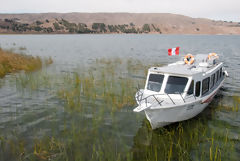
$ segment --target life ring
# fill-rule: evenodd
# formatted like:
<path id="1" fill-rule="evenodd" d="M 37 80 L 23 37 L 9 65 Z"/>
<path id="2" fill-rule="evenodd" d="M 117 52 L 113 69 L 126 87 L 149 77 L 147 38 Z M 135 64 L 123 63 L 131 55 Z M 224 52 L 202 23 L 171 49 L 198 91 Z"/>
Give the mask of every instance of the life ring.
<path id="1" fill-rule="evenodd" d="M 191 54 L 187 54 L 186 56 L 185 54 L 184 60 L 185 64 L 191 65 L 194 61 L 194 56 Z"/>
<path id="2" fill-rule="evenodd" d="M 212 59 L 210 58 L 213 57 L 219 58 L 217 54 L 215 53 L 209 53 L 208 56 L 208 60 Z"/>

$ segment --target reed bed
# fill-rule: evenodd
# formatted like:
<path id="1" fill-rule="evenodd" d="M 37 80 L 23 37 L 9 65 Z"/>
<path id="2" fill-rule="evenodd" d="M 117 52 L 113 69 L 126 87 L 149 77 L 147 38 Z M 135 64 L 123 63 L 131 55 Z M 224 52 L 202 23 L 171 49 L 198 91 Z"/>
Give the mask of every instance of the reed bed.
<path id="1" fill-rule="evenodd" d="M 135 142 L 132 149 L 134 158 L 132 160 L 185 160 L 212 160 L 216 161 L 223 160 L 236 160 L 239 155 L 235 148 L 240 144 L 235 140 L 227 140 L 230 136 L 227 130 L 225 130 L 222 132 L 217 132 L 207 126 L 208 121 L 201 118 L 196 118 L 198 119 L 186 121 L 182 123 L 178 123 L 171 126 L 159 129 L 153 132 L 146 127 L 142 127 L 139 131 L 135 138 Z M 144 138 L 146 134 L 149 136 Z M 141 141 L 145 138 L 145 142 Z"/>
<path id="2" fill-rule="evenodd" d="M 51 89 L 51 94 L 55 96 L 59 101 L 59 106 L 64 108 L 63 130 L 49 136 L 47 135 L 40 138 L 35 138 L 29 145 L 24 138 L 17 135 L 15 137 L 9 138 L 0 134 L 0 160 L 98 160 L 127 160 L 129 161 L 150 160 L 162 161 L 179 160 L 185 161 L 190 160 L 195 160 L 199 161 L 206 160 L 214 161 L 229 160 L 237 160 L 240 156 L 238 149 L 240 144 L 239 140 L 240 136 L 236 136 L 233 132 L 234 126 L 218 119 L 218 115 L 222 112 L 231 112 L 239 115 L 239 96 L 231 97 L 232 101 L 229 101 L 229 97 L 218 97 L 210 104 L 208 108 L 196 118 L 155 130 L 151 130 L 150 125 L 143 115 L 131 112 L 135 105 L 134 95 L 137 90 L 138 83 L 143 88 L 147 69 L 149 66 L 138 60 L 129 59 L 123 60 L 119 58 L 113 59 L 101 58 L 92 62 L 90 66 L 84 67 L 77 67 L 74 71 L 55 74 L 48 74 L 41 71 L 34 73 L 27 73 L 16 77 L 17 90 L 29 93 L 44 89 Z M 226 100 L 230 102 L 227 106 L 220 100 Z"/>
<path id="3" fill-rule="evenodd" d="M 135 105 L 134 97 L 137 85 L 139 83 L 143 84 L 145 79 L 135 80 L 128 75 L 135 74 L 137 70 L 130 67 L 129 61 L 125 62 L 118 58 L 113 60 L 97 59 L 96 58 L 95 65 L 88 69 L 88 73 L 80 73 L 76 71 L 70 74 L 66 74 L 63 79 L 65 80 L 66 85 L 63 85 L 64 88 L 60 89 L 58 92 L 59 97 L 65 101 L 66 108 L 78 110 L 82 109 L 84 103 L 93 103 L 104 102 L 105 105 L 113 110 L 120 109 L 124 107 L 131 107 Z M 127 63 L 127 72 L 125 67 L 124 63 Z M 134 67 L 134 63 L 130 64 Z M 124 73 L 120 71 L 125 71 Z"/>
<path id="4" fill-rule="evenodd" d="M 17 54 L 11 51 L 7 51 L 0 48 L 0 77 L 4 77 L 6 74 L 15 72 L 23 70 L 23 71 L 27 72 L 34 71 L 41 68 L 43 65 L 43 63 L 48 64 L 52 64 L 53 62 L 51 58 L 45 59 L 46 60 L 41 60 L 41 58 L 37 56 L 37 57 L 21 54 Z"/>

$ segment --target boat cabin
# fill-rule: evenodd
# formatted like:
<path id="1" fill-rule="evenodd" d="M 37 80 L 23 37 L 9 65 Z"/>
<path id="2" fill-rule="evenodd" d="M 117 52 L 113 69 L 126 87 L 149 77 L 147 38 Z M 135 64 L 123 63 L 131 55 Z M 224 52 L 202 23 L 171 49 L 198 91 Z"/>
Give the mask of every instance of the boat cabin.
<path id="1" fill-rule="evenodd" d="M 171 99 L 183 99 L 184 103 L 190 96 L 195 99 L 199 97 L 203 97 L 209 94 L 214 91 L 223 80 L 224 76 L 223 64 L 218 62 L 218 57 L 211 58 L 209 59 L 208 55 L 198 54 L 200 55 L 196 55 L 194 61 L 190 64 L 188 64 L 182 60 L 164 67 L 152 67 L 149 69 L 147 78 L 145 86 L 144 94 L 145 96 L 150 95 L 164 95 L 171 96 Z"/>

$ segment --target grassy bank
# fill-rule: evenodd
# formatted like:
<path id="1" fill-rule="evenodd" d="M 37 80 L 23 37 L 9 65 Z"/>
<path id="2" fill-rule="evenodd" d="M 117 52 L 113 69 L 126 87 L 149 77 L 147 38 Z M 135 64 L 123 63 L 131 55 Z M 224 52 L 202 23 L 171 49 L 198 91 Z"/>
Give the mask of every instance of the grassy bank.
<path id="1" fill-rule="evenodd" d="M 43 63 L 49 64 L 53 63 L 52 62 L 51 58 L 44 60 L 44 61 L 39 58 L 41 57 L 35 57 L 27 55 L 19 54 L 4 50 L 0 48 L 0 77 L 4 77 L 6 74 L 15 72 L 23 70 L 24 72 L 33 71 L 39 69 L 42 67 Z"/>

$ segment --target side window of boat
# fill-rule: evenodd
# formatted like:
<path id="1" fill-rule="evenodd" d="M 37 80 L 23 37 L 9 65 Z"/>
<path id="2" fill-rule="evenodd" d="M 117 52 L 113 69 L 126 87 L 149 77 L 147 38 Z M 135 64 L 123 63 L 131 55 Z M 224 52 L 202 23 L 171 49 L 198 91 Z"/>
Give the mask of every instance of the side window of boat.
<path id="1" fill-rule="evenodd" d="M 216 81 L 214 82 L 217 83 L 218 79 L 218 74 L 219 76 L 218 70 L 215 74 L 216 75 L 215 78 Z"/>
<path id="2" fill-rule="evenodd" d="M 193 94 L 194 86 L 194 81 L 193 79 L 190 85 L 189 89 L 187 93 L 189 95 Z"/>
<path id="3" fill-rule="evenodd" d="M 218 70 L 218 81 L 220 78 L 220 70 Z"/>
<path id="4" fill-rule="evenodd" d="M 216 74 L 215 78 L 216 76 L 216 83 L 217 83 L 219 76 L 219 71 L 217 71 Z"/>
<path id="5" fill-rule="evenodd" d="M 210 89 L 212 89 L 214 87 L 215 79 L 215 75 L 214 73 L 211 77 Z"/>
<path id="6" fill-rule="evenodd" d="M 220 79 L 222 76 L 222 68 L 220 68 Z"/>
<path id="7" fill-rule="evenodd" d="M 195 96 L 197 97 L 201 96 L 200 95 L 201 90 L 200 92 L 201 89 L 201 82 L 199 80 L 197 83 L 196 81 L 195 92 Z"/>
<path id="8" fill-rule="evenodd" d="M 202 81 L 202 95 L 206 94 L 209 90 L 209 87 L 210 77 L 206 78 Z"/>

